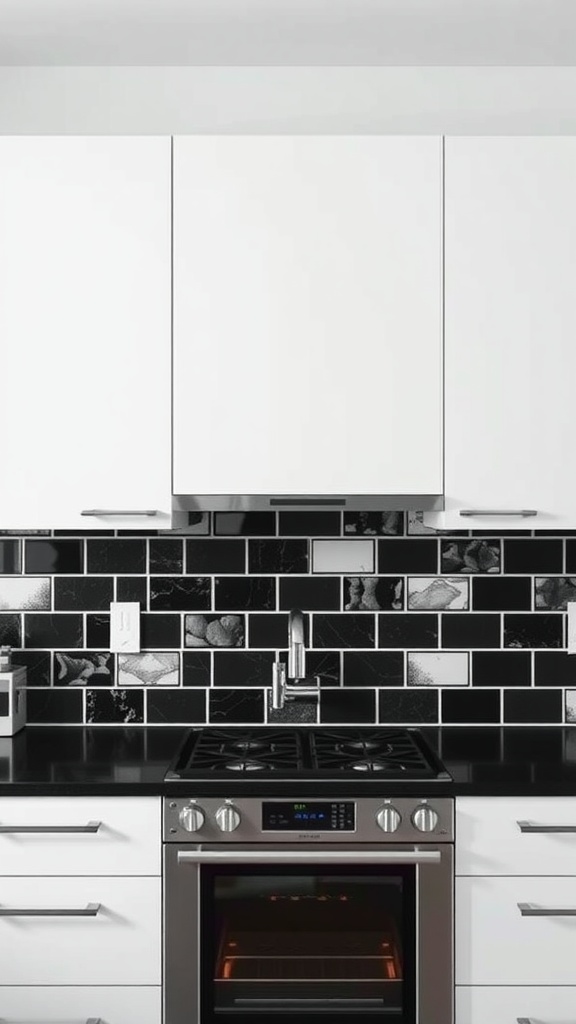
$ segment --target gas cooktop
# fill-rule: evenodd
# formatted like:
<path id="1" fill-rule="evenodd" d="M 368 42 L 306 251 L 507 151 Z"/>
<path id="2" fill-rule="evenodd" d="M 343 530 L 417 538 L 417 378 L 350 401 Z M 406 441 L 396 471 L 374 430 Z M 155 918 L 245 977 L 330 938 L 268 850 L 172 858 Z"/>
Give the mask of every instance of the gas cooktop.
<path id="1" fill-rule="evenodd" d="M 324 780 L 328 781 L 372 779 L 413 782 L 422 781 L 450 781 L 450 776 L 416 729 L 362 728 L 345 727 L 334 729 L 233 728 L 228 729 L 208 728 L 191 730 L 166 776 L 166 781 L 225 780 L 231 784 L 240 781 Z"/>

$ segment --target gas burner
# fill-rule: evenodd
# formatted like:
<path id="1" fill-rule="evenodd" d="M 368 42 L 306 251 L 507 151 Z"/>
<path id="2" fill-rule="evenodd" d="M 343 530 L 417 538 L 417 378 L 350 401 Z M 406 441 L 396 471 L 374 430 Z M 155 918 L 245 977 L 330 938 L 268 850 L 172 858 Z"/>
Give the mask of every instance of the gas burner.
<path id="1" fill-rule="evenodd" d="M 384 756 L 393 754 L 393 746 L 389 743 L 384 744 L 374 740 L 364 740 L 360 739 L 358 740 L 342 743 L 337 745 L 337 749 L 344 754 L 356 754 L 359 752 L 370 754 L 377 751 L 379 756 Z"/>
<path id="2" fill-rule="evenodd" d="M 265 750 L 272 753 L 273 748 L 272 744 L 268 745 L 258 741 L 252 740 L 240 740 L 234 742 L 228 743 L 223 751 L 225 754 L 227 749 L 239 753 L 246 755 Z"/>
<path id="3" fill-rule="evenodd" d="M 225 764 L 225 768 L 230 771 L 247 772 L 253 772 L 265 770 L 273 770 L 273 766 L 266 765 L 258 761 L 246 760 L 240 760 L 231 762 Z"/>
<path id="4" fill-rule="evenodd" d="M 389 763 L 376 760 L 365 760 L 352 763 L 351 766 L 352 770 L 360 772 L 394 772 L 395 774 L 406 771 L 406 767 L 395 763 Z"/>

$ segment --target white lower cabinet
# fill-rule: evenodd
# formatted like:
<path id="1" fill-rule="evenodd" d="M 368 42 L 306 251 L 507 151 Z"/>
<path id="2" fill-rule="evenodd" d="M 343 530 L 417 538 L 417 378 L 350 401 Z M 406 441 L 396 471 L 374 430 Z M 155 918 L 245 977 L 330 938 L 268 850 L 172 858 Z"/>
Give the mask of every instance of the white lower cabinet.
<path id="1" fill-rule="evenodd" d="M 161 879 L 153 877 L 27 877 L 1 877 L 0 882 L 0 986 L 20 985 L 27 986 L 97 985 L 154 986 L 161 984 Z M 98 912 L 93 916 L 55 916 L 45 911 L 80 910 L 98 904 Z M 32 916 L 11 915 L 12 911 L 21 909 L 35 910 Z M 4 1007 L 0 1004 L 0 1016 L 5 1018 Z M 132 1020 L 142 1024 L 137 1013 Z"/>
<path id="2" fill-rule="evenodd" d="M 9 1024 L 26 1020 L 26 1024 L 80 1024 L 96 1020 L 101 1024 L 161 1024 L 161 988 L 152 986 L 132 987 L 61 987 L 53 986 L 32 988 L 11 986 L 0 988 L 0 1020 Z"/>
<path id="3" fill-rule="evenodd" d="M 576 987 L 510 986 L 478 987 L 459 986 L 456 989 L 456 1024 L 516 1024 L 520 1021 L 527 1024 L 576 1024 Z"/>

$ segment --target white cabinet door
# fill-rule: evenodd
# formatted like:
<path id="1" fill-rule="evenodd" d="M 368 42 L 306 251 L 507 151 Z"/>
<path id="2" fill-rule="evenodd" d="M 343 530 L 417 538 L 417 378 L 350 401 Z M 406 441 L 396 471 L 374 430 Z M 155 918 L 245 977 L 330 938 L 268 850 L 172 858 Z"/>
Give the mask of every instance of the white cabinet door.
<path id="1" fill-rule="evenodd" d="M 0 333 L 2 357 L 0 527 L 5 528 L 93 528 L 97 526 L 170 526 L 170 356 L 170 138 L 145 137 L 5 137 L 0 138 Z M 157 516 L 82 516 L 82 511 L 123 512 L 157 511 Z"/>
<path id="2" fill-rule="evenodd" d="M 46 987 L 0 987 L 0 1013 L 7 1024 L 19 1024 L 24 1021 L 28 1024 L 86 1024 L 90 1021 L 97 1021 L 101 1024 L 162 1024 L 161 988 L 149 986 L 135 987 L 66 987 L 50 986 Z"/>
<path id="3" fill-rule="evenodd" d="M 531 985 L 522 987 L 509 986 L 493 987 L 480 987 L 456 986 L 456 1024 L 517 1024 L 521 1021 L 525 1024 L 576 1024 L 576 987 L 540 987 Z"/>
<path id="4" fill-rule="evenodd" d="M 269 495 L 440 494 L 442 489 L 441 389 L 441 306 L 442 146 L 440 138 L 357 136 L 195 136 L 174 139 L 174 491 L 179 495 Z"/>
<path id="5" fill-rule="evenodd" d="M 576 485 L 570 459 L 576 443 L 576 406 L 573 399 L 576 374 L 576 304 L 574 300 L 574 272 L 576 256 L 576 138 L 563 137 L 446 138 L 445 161 L 445 512 L 426 514 L 427 525 L 450 529 L 576 528 Z M 465 511 L 517 513 L 512 515 L 461 516 Z M 536 511 L 538 515 L 523 519 L 520 510 Z"/>

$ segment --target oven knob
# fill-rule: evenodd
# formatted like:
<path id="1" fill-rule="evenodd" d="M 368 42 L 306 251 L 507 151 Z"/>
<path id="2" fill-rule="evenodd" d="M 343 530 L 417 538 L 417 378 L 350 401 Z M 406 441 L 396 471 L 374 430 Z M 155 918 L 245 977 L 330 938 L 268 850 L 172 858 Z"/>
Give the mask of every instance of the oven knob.
<path id="1" fill-rule="evenodd" d="M 376 819 L 378 826 L 386 833 L 394 833 L 399 827 L 402 819 L 400 814 L 393 806 L 384 806 L 377 812 Z"/>
<path id="2" fill-rule="evenodd" d="M 240 824 L 241 818 L 239 813 L 236 808 L 229 804 L 224 804 L 216 812 L 216 822 L 220 830 L 225 833 L 235 831 Z"/>
<path id="3" fill-rule="evenodd" d="M 185 805 L 180 812 L 179 817 L 181 826 L 188 832 L 195 832 L 200 830 L 204 824 L 205 820 L 205 816 L 201 808 L 195 805 Z"/>
<path id="4" fill-rule="evenodd" d="M 426 805 L 422 805 L 415 810 L 412 815 L 412 822 L 415 828 L 425 833 L 434 831 L 439 821 L 439 817 L 436 811 L 432 808 Z"/>

